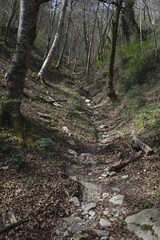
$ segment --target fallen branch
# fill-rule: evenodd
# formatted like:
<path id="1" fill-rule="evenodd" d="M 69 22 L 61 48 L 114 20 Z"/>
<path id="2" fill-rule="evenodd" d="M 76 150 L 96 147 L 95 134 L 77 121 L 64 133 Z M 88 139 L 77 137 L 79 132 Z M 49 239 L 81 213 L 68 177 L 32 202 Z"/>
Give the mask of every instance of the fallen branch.
<path id="1" fill-rule="evenodd" d="M 29 220 L 31 219 L 28 218 L 20 220 L 15 223 L 8 225 L 3 228 L 0 228 L 0 234 L 2 234 L 11 230 L 18 227 L 19 226 L 25 223 L 31 221 Z"/>
<path id="2" fill-rule="evenodd" d="M 44 102 L 47 103 L 56 103 L 57 102 L 58 103 L 63 102 L 67 102 L 67 100 L 66 99 L 62 100 L 61 99 L 57 100 L 55 100 L 51 97 L 50 97 L 47 99 L 42 96 L 40 96 L 39 99 Z"/>
<path id="3" fill-rule="evenodd" d="M 141 150 L 147 154 L 148 155 L 152 154 L 154 152 L 152 148 L 151 148 L 146 144 L 139 139 L 136 135 L 133 134 L 131 135 L 132 139 L 132 145 L 131 143 L 132 148 L 137 150 Z"/>
<path id="4" fill-rule="evenodd" d="M 51 114 L 47 114 L 38 112 L 38 115 L 43 118 L 56 121 L 57 123 L 57 121 Z"/>
<path id="5" fill-rule="evenodd" d="M 116 172 L 121 170 L 121 169 L 125 167 L 129 164 L 133 162 L 137 162 L 135 161 L 139 160 L 140 157 L 142 153 L 142 151 L 138 152 L 136 156 L 133 157 L 133 155 L 130 159 L 126 160 L 123 160 L 125 161 L 121 160 L 117 163 L 110 167 L 109 169 L 110 173 L 112 171 L 116 171 Z"/>

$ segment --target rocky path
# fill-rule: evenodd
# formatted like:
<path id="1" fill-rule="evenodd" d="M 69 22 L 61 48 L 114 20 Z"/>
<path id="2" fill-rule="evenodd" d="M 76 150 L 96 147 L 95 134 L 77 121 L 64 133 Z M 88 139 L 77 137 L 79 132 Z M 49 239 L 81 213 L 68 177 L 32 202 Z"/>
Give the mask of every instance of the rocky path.
<path id="1" fill-rule="evenodd" d="M 68 150 L 74 161 L 74 164 L 70 165 L 68 169 L 68 172 L 71 178 L 79 182 L 82 187 L 82 194 L 80 193 L 70 199 L 70 203 L 75 207 L 75 211 L 73 215 L 65 219 L 62 228 L 57 230 L 57 239 L 64 239 L 80 240 L 84 239 L 117 240 L 127 240 L 140 239 L 128 231 L 125 237 L 114 233 L 119 231 L 115 227 L 125 224 L 125 218 L 128 224 L 128 228 L 139 236 L 146 240 L 159 240 L 158 235 L 153 236 L 155 229 L 152 229 L 153 225 L 149 224 L 146 219 L 144 220 L 147 224 L 152 226 L 150 230 L 143 231 L 141 225 L 141 220 L 138 225 L 134 225 L 134 220 L 137 221 L 137 216 L 127 218 L 127 210 L 124 205 L 125 196 L 121 187 L 123 185 L 116 182 L 113 186 L 108 186 L 109 179 L 113 178 L 118 174 L 114 171 L 110 172 L 108 167 L 107 167 L 102 164 L 97 164 L 97 158 L 100 161 L 97 151 L 103 149 L 108 144 L 109 138 L 109 133 L 106 125 L 97 125 L 93 113 L 92 120 L 96 126 L 98 134 L 98 142 L 95 146 L 95 154 L 92 147 L 92 151 L 84 150 L 84 152 L 80 154 L 72 149 Z M 86 99 L 86 105 L 97 114 L 99 114 L 95 106 L 93 107 L 92 102 L 88 99 Z M 128 175 L 123 175 L 120 181 L 128 181 Z M 71 139 L 70 143 L 74 146 L 75 142 Z M 146 212 L 144 212 L 145 217 Z"/>

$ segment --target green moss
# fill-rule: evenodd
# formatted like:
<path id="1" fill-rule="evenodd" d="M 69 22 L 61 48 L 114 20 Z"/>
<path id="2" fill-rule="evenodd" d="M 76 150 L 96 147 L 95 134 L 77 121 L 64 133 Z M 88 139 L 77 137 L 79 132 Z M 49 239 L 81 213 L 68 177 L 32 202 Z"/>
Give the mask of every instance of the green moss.
<path id="1" fill-rule="evenodd" d="M 152 228 L 154 227 L 146 224 L 145 224 L 141 226 L 141 229 L 146 232 L 149 232 L 147 231 L 151 232 L 152 235 L 155 235 L 155 230 Z"/>

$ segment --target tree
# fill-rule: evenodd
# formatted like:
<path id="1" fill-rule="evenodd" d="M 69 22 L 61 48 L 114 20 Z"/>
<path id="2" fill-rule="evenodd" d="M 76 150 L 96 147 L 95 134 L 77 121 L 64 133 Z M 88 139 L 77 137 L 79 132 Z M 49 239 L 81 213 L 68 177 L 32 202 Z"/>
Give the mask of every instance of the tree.
<path id="1" fill-rule="evenodd" d="M 64 44 L 62 48 L 62 50 L 59 57 L 56 67 L 57 68 L 59 68 L 62 61 L 63 57 L 66 47 L 68 39 L 70 25 L 71 21 L 71 17 L 73 8 L 73 0 L 71 0 L 70 7 L 69 15 L 68 18 L 67 27 L 66 31 Z"/>
<path id="2" fill-rule="evenodd" d="M 7 97 L 6 101 L 2 105 L 0 114 L 1 116 L 1 123 L 3 124 L 7 122 L 10 126 L 14 127 L 17 122 L 21 122 L 20 108 L 23 95 L 23 91 L 25 83 L 25 77 L 29 59 L 31 52 L 32 46 L 36 37 L 36 28 L 37 18 L 39 10 L 40 4 L 49 0 L 20 0 L 20 16 L 18 32 L 17 40 L 16 49 L 13 56 L 10 68 L 8 75 L 7 92 Z"/>
<path id="3" fill-rule="evenodd" d="M 67 0 L 63 0 L 62 8 L 59 19 L 58 27 L 57 32 L 56 34 L 53 42 L 49 52 L 40 70 L 38 74 L 38 78 L 41 79 L 43 79 L 45 75 L 47 70 L 51 63 L 53 59 L 56 49 L 61 37 L 63 27 L 65 14 L 67 5 Z"/>
<path id="4" fill-rule="evenodd" d="M 115 60 L 116 48 L 118 32 L 118 29 L 120 14 L 122 6 L 123 0 L 118 0 L 114 2 L 116 2 L 115 9 L 116 7 L 115 14 L 112 19 L 112 36 L 111 51 L 109 67 L 109 72 L 107 86 L 108 90 L 107 94 L 111 101 L 114 103 L 118 102 L 118 99 L 114 89 L 113 83 L 114 73 L 114 66 Z"/>

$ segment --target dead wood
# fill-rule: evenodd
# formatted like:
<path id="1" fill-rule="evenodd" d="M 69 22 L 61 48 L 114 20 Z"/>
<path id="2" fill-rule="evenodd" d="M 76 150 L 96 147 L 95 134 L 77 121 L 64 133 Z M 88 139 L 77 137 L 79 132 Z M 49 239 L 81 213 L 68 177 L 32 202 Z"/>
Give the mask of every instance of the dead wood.
<path id="1" fill-rule="evenodd" d="M 67 102 L 67 100 L 66 99 L 62 100 L 61 99 L 55 100 L 51 97 L 48 97 L 48 99 L 42 96 L 41 96 L 37 98 L 43 102 L 48 103 L 52 103 L 50 104 L 54 103 Z"/>
<path id="2" fill-rule="evenodd" d="M 116 171 L 116 172 L 121 170 L 121 169 L 125 167 L 129 164 L 133 162 L 137 162 L 135 161 L 139 160 L 140 157 L 142 153 L 142 151 L 139 152 L 135 155 L 137 156 L 133 156 L 129 159 L 125 160 L 121 160 L 113 165 L 109 168 L 109 171 Z"/>
<path id="3" fill-rule="evenodd" d="M 148 155 L 152 154 L 154 152 L 153 149 L 143 142 L 134 134 L 131 135 L 132 139 L 132 145 L 131 143 L 132 148 L 137 150 L 141 150 L 147 154 Z"/>
<path id="4" fill-rule="evenodd" d="M 19 226 L 25 223 L 31 221 L 29 220 L 31 219 L 28 218 L 20 220 L 15 223 L 8 225 L 3 228 L 0 228 L 0 234 L 2 234 L 11 230 L 18 227 Z"/>
<path id="5" fill-rule="evenodd" d="M 57 121 L 51 114 L 47 114 L 38 112 L 38 115 L 43 118 L 51 120 Z"/>

